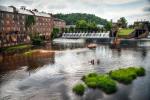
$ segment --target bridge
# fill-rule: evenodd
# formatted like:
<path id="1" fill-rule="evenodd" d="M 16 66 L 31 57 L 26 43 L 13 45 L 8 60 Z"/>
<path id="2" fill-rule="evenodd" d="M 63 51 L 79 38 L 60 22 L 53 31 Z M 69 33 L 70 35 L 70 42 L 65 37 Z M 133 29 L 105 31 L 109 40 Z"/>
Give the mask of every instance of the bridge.
<path id="1" fill-rule="evenodd" d="M 64 33 L 62 34 L 62 38 L 75 39 L 81 38 L 82 39 L 109 39 L 110 37 L 109 38 L 109 33 L 108 32 L 106 33 Z"/>

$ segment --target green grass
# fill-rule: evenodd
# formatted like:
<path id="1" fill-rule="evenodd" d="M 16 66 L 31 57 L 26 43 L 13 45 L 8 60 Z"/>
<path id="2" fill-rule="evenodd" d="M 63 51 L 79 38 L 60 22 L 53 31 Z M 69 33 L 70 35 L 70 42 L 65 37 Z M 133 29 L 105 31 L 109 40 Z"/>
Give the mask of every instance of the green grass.
<path id="1" fill-rule="evenodd" d="M 134 29 L 120 29 L 118 32 L 119 37 L 120 36 L 124 36 L 128 35 L 134 31 Z"/>
<path id="2" fill-rule="evenodd" d="M 91 73 L 89 74 L 85 76 L 84 75 L 84 80 L 83 80 L 88 87 L 91 88 L 95 89 L 96 88 L 102 89 L 105 93 L 110 94 L 116 92 L 117 88 L 116 86 L 116 82 L 113 80 L 107 75 L 103 75 L 94 73 Z"/>
<path id="3" fill-rule="evenodd" d="M 73 87 L 72 91 L 78 95 L 83 95 L 85 90 L 85 86 L 83 84 L 79 83 L 77 84 Z"/>
<path id="4" fill-rule="evenodd" d="M 26 56 L 32 56 L 33 52 L 32 50 L 28 51 L 23 54 Z"/>
<path id="5" fill-rule="evenodd" d="M 27 48 L 31 48 L 31 45 L 15 45 L 17 46 L 8 47 L 3 50 L 7 52 L 12 52 L 16 50 L 22 50 Z"/>
<path id="6" fill-rule="evenodd" d="M 109 74 L 112 79 L 117 80 L 117 81 L 125 84 L 129 84 L 135 79 L 136 79 L 137 76 L 144 76 L 145 75 L 145 71 L 144 68 L 138 67 L 140 68 L 132 67 L 128 67 L 130 68 L 118 69 L 120 70 L 111 71 Z"/>

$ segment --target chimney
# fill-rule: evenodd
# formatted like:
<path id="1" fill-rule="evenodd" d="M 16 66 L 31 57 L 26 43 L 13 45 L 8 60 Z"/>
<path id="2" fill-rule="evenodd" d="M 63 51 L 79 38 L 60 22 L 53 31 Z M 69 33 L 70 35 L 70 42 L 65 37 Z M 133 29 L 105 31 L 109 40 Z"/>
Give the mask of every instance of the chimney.
<path id="1" fill-rule="evenodd" d="M 26 7 L 25 6 L 21 6 L 20 9 L 25 10 L 26 10 Z"/>

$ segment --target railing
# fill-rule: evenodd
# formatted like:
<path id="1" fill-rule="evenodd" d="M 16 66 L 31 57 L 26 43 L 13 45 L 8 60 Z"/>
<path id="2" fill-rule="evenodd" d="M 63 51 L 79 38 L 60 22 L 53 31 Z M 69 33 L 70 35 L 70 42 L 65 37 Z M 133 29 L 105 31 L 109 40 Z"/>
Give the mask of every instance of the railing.
<path id="1" fill-rule="evenodd" d="M 109 33 L 63 33 L 62 38 L 109 38 Z"/>

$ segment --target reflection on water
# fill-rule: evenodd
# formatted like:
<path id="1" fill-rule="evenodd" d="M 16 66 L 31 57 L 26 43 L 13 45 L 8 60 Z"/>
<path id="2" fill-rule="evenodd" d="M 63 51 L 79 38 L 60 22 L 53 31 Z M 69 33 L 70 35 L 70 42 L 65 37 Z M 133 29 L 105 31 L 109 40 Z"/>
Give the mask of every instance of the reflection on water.
<path id="1" fill-rule="evenodd" d="M 124 48 L 112 49 L 107 45 L 98 45 L 96 49 L 92 49 L 85 48 L 84 44 L 69 44 L 63 45 L 57 44 L 53 45 L 53 49 L 64 50 L 63 52 L 48 53 L 44 54 L 36 53 L 31 56 L 25 56 L 21 54 L 12 55 L 1 55 L 0 58 L 0 100 L 29 100 L 150 100 L 150 64 L 149 60 L 150 56 L 150 50 L 148 47 Z M 143 66 L 146 70 L 146 76 L 144 77 L 137 78 L 132 84 L 128 85 L 118 84 L 118 91 L 114 94 L 108 95 L 99 90 L 87 89 L 84 96 L 80 97 L 72 93 L 72 86 L 78 82 L 81 82 L 80 78 L 86 73 L 95 71 L 101 73 L 106 73 L 111 70 L 126 66 L 134 66 L 136 65 Z M 90 62 L 93 58 L 95 60 L 100 59 L 100 64 L 91 65 Z"/>

